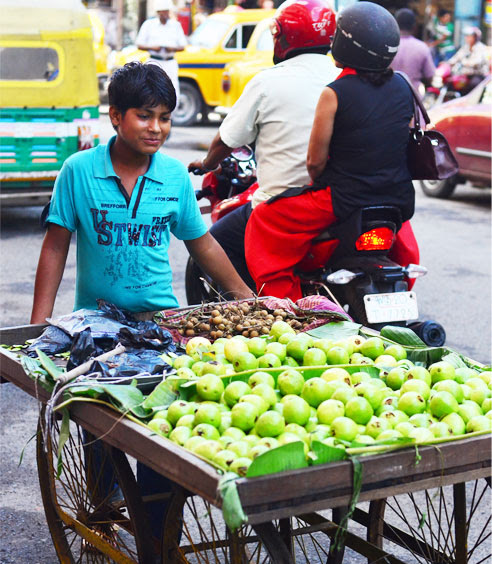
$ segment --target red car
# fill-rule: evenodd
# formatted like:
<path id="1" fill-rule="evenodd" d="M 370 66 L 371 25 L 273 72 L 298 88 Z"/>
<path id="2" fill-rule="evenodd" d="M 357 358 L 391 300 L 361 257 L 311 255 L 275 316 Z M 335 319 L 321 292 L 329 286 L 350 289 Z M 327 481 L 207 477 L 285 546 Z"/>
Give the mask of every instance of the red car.
<path id="1" fill-rule="evenodd" d="M 428 180 L 419 182 L 423 191 L 428 197 L 447 198 L 451 196 L 457 184 L 468 182 L 477 187 L 491 187 L 491 138 L 492 84 L 490 75 L 467 95 L 432 108 L 429 112 L 432 127 L 444 134 L 459 163 L 459 172 L 454 176 L 445 180 L 432 181 Z"/>

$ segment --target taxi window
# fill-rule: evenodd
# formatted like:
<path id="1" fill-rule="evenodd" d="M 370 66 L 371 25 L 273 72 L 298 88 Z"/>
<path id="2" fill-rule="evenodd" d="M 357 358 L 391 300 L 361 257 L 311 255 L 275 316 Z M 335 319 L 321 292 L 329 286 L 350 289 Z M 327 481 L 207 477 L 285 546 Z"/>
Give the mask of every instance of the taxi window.
<path id="1" fill-rule="evenodd" d="M 223 49 L 236 50 L 245 50 L 247 46 L 253 32 L 256 24 L 244 24 L 246 25 L 239 26 L 235 28 L 226 42 Z"/>
<path id="2" fill-rule="evenodd" d="M 220 40 L 224 35 L 229 27 L 229 23 L 212 18 L 208 18 L 190 35 L 188 44 L 199 47 L 211 48 L 215 47 Z"/>
<path id="3" fill-rule="evenodd" d="M 270 29 L 265 29 L 261 34 L 258 40 L 256 48 L 257 51 L 273 51 L 273 38 Z"/>
<path id="4" fill-rule="evenodd" d="M 59 60 L 56 50 L 46 47 L 0 47 L 0 80 L 7 81 L 51 81 L 57 78 L 59 70 Z"/>

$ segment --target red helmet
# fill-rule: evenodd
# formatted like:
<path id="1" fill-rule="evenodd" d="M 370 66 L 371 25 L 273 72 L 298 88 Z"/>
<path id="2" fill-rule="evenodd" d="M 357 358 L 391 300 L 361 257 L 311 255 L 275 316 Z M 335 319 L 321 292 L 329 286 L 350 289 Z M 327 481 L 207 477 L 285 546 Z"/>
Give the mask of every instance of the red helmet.
<path id="1" fill-rule="evenodd" d="M 335 14 L 326 0 L 287 0 L 278 8 L 272 24 L 272 34 L 274 38 L 274 56 L 276 61 L 284 61 L 292 51 L 300 51 L 323 48 L 329 49 L 336 27 Z"/>

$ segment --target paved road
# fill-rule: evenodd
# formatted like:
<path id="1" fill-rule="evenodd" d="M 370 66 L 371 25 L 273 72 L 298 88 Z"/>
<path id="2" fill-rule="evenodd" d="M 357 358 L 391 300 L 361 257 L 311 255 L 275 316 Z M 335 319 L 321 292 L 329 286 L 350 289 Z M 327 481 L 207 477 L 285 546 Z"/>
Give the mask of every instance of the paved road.
<path id="1" fill-rule="evenodd" d="M 491 293 L 490 192 L 459 186 L 452 201 L 427 199 L 417 190 L 417 207 L 413 225 L 421 247 L 421 263 L 429 267 L 429 275 L 416 283 L 421 318 L 439 320 L 446 328 L 449 345 L 477 360 L 491 362 Z M 10 384 L 1 386 L 1 452 L 0 467 L 2 498 L 0 509 L 0 564 L 17 564 L 28 562 L 39 564 L 53 564 L 56 558 L 45 522 L 38 489 L 33 441 L 27 446 L 22 464 L 17 466 L 23 447 L 35 431 L 38 408 L 33 400 Z M 35 271 L 43 234 L 38 222 L 40 208 L 13 208 L 2 210 L 0 304 L 0 323 L 3 327 L 28 323 L 30 312 Z M 198 156 L 216 132 L 216 126 L 175 129 L 164 150 L 186 163 Z M 75 274 L 75 256 L 72 248 L 55 309 L 55 315 L 67 313 L 72 309 Z M 186 305 L 183 284 L 186 251 L 182 242 L 172 241 L 170 257 L 174 272 L 174 289 L 181 305 Z M 102 139 L 108 139 L 112 130 L 104 117 Z M 196 178 L 192 180 L 198 188 L 200 180 Z"/>

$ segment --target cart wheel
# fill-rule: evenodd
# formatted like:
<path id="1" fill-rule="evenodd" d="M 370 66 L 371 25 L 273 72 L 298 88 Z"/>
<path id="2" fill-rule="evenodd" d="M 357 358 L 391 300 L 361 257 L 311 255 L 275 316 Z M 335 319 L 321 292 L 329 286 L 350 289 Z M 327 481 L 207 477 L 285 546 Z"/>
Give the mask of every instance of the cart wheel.
<path id="1" fill-rule="evenodd" d="M 384 550 L 404 560 L 411 554 L 413 563 L 443 563 L 477 564 L 490 560 L 491 518 L 491 493 L 490 480 L 483 479 L 467 483 L 463 483 L 387 498 L 384 502 L 373 502 L 369 511 L 369 520 L 377 531 L 376 522 L 381 522 L 379 533 L 385 537 Z M 368 539 L 379 544 L 381 539 Z"/>
<path id="2" fill-rule="evenodd" d="M 329 561 L 330 538 L 335 534 L 336 525 L 314 514 L 275 521 L 253 526 L 245 525 L 233 534 L 228 529 L 223 520 L 221 510 L 178 486 L 173 493 L 164 525 L 163 532 L 162 557 L 164 562 L 187 564 L 215 563 L 230 564 L 297 564 Z M 322 530 L 315 530 L 318 525 L 332 524 Z"/>
<path id="3" fill-rule="evenodd" d="M 45 513 L 48 525 L 58 557 L 62 563 L 138 563 L 152 562 L 152 553 L 145 536 L 147 519 L 134 477 L 126 456 L 120 451 L 97 440 L 74 423 L 70 421 L 70 434 L 61 449 L 61 460 L 58 466 L 58 450 L 60 446 L 60 421 L 55 421 L 53 431 L 50 436 L 43 436 L 44 409 L 38 423 L 37 448 L 38 474 Z"/>

